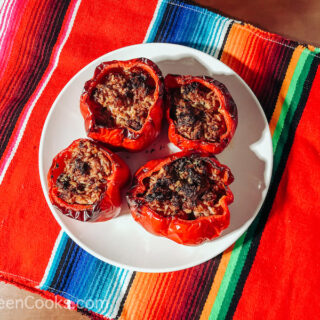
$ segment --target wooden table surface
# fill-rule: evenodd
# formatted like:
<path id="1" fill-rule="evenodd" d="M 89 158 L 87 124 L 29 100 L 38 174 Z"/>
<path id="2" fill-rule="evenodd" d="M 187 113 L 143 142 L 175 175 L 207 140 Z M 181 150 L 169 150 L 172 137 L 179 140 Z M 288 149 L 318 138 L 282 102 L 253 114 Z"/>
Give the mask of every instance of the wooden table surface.
<path id="1" fill-rule="evenodd" d="M 220 13 L 226 16 L 251 23 L 268 31 L 277 33 L 291 39 L 304 43 L 320 46 L 320 0 L 248 0 L 239 1 L 231 0 L 197 0 L 196 3 Z M 58 306 L 54 307 L 49 305 L 49 308 L 33 309 L 19 308 L 14 310 L 7 308 L 0 310 L 0 319 L 4 319 L 9 320 L 13 319 L 28 320 L 30 319 L 65 320 L 87 319 L 87 317 L 73 311 L 66 310 Z M 41 300 L 46 301 L 39 296 L 20 289 L 8 284 L 0 283 L 0 298 L 5 301 L 9 299 L 13 300 L 22 299 L 29 297 L 29 301 Z"/>

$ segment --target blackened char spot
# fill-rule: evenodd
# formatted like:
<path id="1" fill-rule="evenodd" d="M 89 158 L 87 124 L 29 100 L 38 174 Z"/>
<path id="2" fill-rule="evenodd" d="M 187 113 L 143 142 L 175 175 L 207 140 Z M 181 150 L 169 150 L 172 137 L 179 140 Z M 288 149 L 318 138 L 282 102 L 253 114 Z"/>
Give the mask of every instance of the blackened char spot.
<path id="1" fill-rule="evenodd" d="M 177 125 L 179 126 L 186 125 L 190 126 L 193 125 L 201 118 L 202 114 L 199 112 L 197 112 L 198 110 L 188 105 L 186 105 L 183 109 L 181 108 L 180 107 L 181 111 L 177 117 L 176 115 L 177 121 Z"/>
<path id="2" fill-rule="evenodd" d="M 196 196 L 198 188 L 197 189 L 197 185 L 193 184 L 184 183 L 181 188 L 180 191 L 180 192 L 184 194 L 184 196 L 190 198 L 194 198 Z"/>
<path id="3" fill-rule="evenodd" d="M 57 186 L 65 190 L 67 190 L 70 186 L 70 177 L 63 173 L 62 174 L 61 173 L 57 179 Z"/>
<path id="4" fill-rule="evenodd" d="M 126 84 L 124 85 L 130 90 L 135 89 L 139 89 L 137 88 L 144 86 L 147 79 L 147 76 L 144 74 L 133 74 L 133 77 L 127 80 Z"/>
<path id="5" fill-rule="evenodd" d="M 132 91 L 126 91 L 125 94 L 125 96 L 131 100 L 132 102 L 134 95 Z"/>
<path id="6" fill-rule="evenodd" d="M 184 86 L 184 92 L 187 94 L 191 92 L 192 92 L 199 87 L 199 83 L 197 82 L 194 82 L 190 83 Z"/>
<path id="7" fill-rule="evenodd" d="M 75 161 L 75 168 L 80 171 L 81 174 L 84 175 L 88 174 L 90 173 L 90 169 L 91 169 L 89 164 L 88 163 L 83 161 L 79 158 L 78 157 Z"/>
<path id="8" fill-rule="evenodd" d="M 161 201 L 166 200 L 170 200 L 172 197 L 172 192 L 169 188 L 170 180 L 166 178 L 164 178 L 158 180 L 153 187 L 152 192 L 146 196 L 146 200 L 149 202 L 154 201 L 152 200 L 157 200 Z"/>
<path id="9" fill-rule="evenodd" d="M 85 190 L 85 184 L 81 183 L 79 183 L 78 187 L 77 185 L 77 190 L 81 192 Z"/>
<path id="10" fill-rule="evenodd" d="M 142 125 L 142 124 L 135 120 L 128 120 L 128 123 L 129 125 L 132 129 L 137 131 L 141 129 Z"/>

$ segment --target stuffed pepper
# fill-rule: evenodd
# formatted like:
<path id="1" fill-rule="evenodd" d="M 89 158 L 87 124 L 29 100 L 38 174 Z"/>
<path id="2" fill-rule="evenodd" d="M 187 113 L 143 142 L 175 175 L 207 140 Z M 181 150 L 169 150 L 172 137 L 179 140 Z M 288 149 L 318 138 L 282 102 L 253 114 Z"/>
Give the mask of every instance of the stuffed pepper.
<path id="1" fill-rule="evenodd" d="M 233 180 L 233 175 L 228 167 L 219 163 L 217 159 L 211 154 L 206 152 L 182 151 L 162 159 L 152 160 L 138 170 L 134 177 L 132 186 L 127 194 L 127 199 L 133 218 L 147 230 L 153 234 L 166 237 L 180 244 L 189 245 L 195 245 L 217 237 L 229 224 L 230 216 L 228 205 L 233 202 L 233 195 L 228 186 Z"/>
<path id="2" fill-rule="evenodd" d="M 221 152 L 228 144 L 234 135 L 237 125 L 237 109 L 235 103 L 226 87 L 218 81 L 206 76 L 196 77 L 191 76 L 167 75 L 165 79 L 167 117 L 169 124 L 169 131 L 168 133 L 170 141 L 183 150 L 202 150 L 216 154 Z"/>
<path id="3" fill-rule="evenodd" d="M 145 148 L 153 142 L 160 133 L 163 114 L 163 78 L 160 70 L 155 63 L 145 58 L 140 58 L 126 61 L 111 61 L 100 64 L 96 69 L 93 78 L 86 82 L 80 101 L 81 112 L 85 121 L 85 128 L 89 137 L 103 142 L 113 147 L 126 149 L 130 151 L 139 151 Z"/>
<path id="4" fill-rule="evenodd" d="M 86 139 L 78 139 L 54 158 L 50 169 L 48 173 L 48 182 L 49 196 L 52 203 L 55 206 L 64 214 L 72 218 L 82 221 L 103 221 L 108 220 L 118 215 L 120 211 L 121 201 L 120 191 L 121 187 L 125 185 L 129 178 L 130 174 L 129 169 L 122 159 L 117 155 L 93 141 Z"/>

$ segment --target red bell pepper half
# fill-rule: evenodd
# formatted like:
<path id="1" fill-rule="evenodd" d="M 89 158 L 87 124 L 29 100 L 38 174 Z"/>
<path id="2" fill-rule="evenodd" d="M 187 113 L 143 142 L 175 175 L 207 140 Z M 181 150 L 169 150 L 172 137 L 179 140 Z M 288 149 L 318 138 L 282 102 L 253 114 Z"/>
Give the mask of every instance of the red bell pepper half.
<path id="1" fill-rule="evenodd" d="M 233 175 L 228 167 L 219 163 L 213 155 L 207 152 L 182 151 L 164 158 L 150 161 L 138 170 L 134 177 L 132 185 L 127 194 L 127 199 L 133 218 L 148 231 L 156 235 L 166 237 L 180 244 L 189 245 L 196 245 L 216 237 L 229 225 L 230 217 L 228 205 L 233 202 L 233 195 L 228 186 L 233 180 Z"/>
<path id="2" fill-rule="evenodd" d="M 235 103 L 226 87 L 218 81 L 206 76 L 188 76 L 174 75 L 168 74 L 165 79 L 167 117 L 169 124 L 169 129 L 168 133 L 170 141 L 183 150 L 201 150 L 216 154 L 221 152 L 228 144 L 234 135 L 237 125 L 237 108 Z"/>
<path id="3" fill-rule="evenodd" d="M 85 128 L 89 137 L 96 140 L 101 141 L 111 146 L 132 151 L 139 151 L 145 148 L 153 142 L 160 133 L 163 114 L 163 78 L 160 70 L 155 63 L 148 59 L 144 58 L 138 58 L 126 61 L 111 61 L 102 63 L 96 68 L 93 78 L 86 82 L 83 93 L 80 100 L 80 106 L 81 112 L 85 121 Z"/>
<path id="4" fill-rule="evenodd" d="M 108 220 L 118 215 L 120 211 L 121 201 L 120 191 L 121 187 L 125 185 L 131 175 L 129 169 L 123 160 L 118 156 L 98 143 L 88 139 L 78 139 L 65 149 L 56 155 L 49 170 L 47 178 L 49 193 L 49 197 L 53 205 L 57 207 L 62 213 L 77 220 L 95 222 Z"/>

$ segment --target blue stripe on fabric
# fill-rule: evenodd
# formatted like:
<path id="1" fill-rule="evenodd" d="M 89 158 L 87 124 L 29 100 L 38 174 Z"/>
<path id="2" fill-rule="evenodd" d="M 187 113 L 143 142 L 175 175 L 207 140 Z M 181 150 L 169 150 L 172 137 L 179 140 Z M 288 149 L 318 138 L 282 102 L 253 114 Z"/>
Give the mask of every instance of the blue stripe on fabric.
<path id="1" fill-rule="evenodd" d="M 89 259 L 92 257 L 87 252 L 83 252 L 82 257 L 83 255 L 82 259 L 79 259 L 78 266 L 75 270 L 73 278 L 76 283 L 80 283 L 81 282 L 86 283 L 91 281 L 89 280 L 88 280 L 93 272 L 95 271 L 96 260 L 94 259 Z M 71 282 L 69 282 L 69 287 L 68 285 L 67 291 L 71 293 L 75 297 L 78 293 L 81 297 L 85 295 L 87 290 L 89 289 L 84 286 L 83 286 L 77 289 L 78 291 L 76 292 L 74 287 L 73 287 Z M 86 270 L 86 272 L 85 273 L 78 271 L 81 270 Z"/>
<path id="2" fill-rule="evenodd" d="M 58 264 L 55 274 L 57 277 L 55 282 L 54 280 L 52 284 L 51 282 L 51 286 L 52 286 L 57 290 L 61 290 L 60 286 L 60 282 L 61 284 L 63 282 L 65 273 L 64 274 L 63 270 L 68 267 L 68 261 L 66 258 L 62 263 L 61 267 L 60 269 Z M 72 248 L 76 249 L 74 244 L 73 243 L 67 247 L 65 246 L 63 255 L 64 254 L 68 256 L 74 252 L 72 249 Z M 67 243 L 68 241 L 70 239 L 67 239 Z M 61 265 L 61 262 L 60 263 Z"/>
<path id="3" fill-rule="evenodd" d="M 76 260 L 77 255 L 80 248 L 79 247 L 75 245 L 74 247 L 70 246 L 68 249 L 68 260 L 66 260 L 63 267 L 60 272 L 60 276 L 57 281 L 57 285 L 56 288 L 58 290 L 64 291 L 68 284 L 69 280 L 70 280 L 69 275 L 72 274 L 71 269 L 76 267 L 75 266 L 77 265 Z"/>
<path id="4" fill-rule="evenodd" d="M 128 276 L 129 272 L 127 269 L 124 273 L 123 279 L 122 280 L 120 284 L 120 287 L 123 287 L 124 285 L 124 283 Z M 118 289 L 120 288 L 118 288 L 116 293 L 114 297 L 114 301 L 117 302 L 120 296 L 121 291 Z M 110 314 L 110 316 L 111 314 L 112 316 L 115 311 L 116 303 L 113 303 L 112 310 L 111 308 Z"/>
<path id="5" fill-rule="evenodd" d="M 167 21 L 167 25 L 165 29 L 163 29 L 164 31 L 162 35 L 162 39 L 165 40 L 165 39 L 168 40 L 164 42 L 170 42 L 169 38 L 171 33 L 174 28 L 175 20 L 171 21 L 171 18 L 175 16 L 178 10 L 178 7 L 174 6 L 171 6 L 170 8 L 171 10 L 170 15 L 168 12 Z M 170 34 L 169 32 L 170 30 Z"/>
<path id="6" fill-rule="evenodd" d="M 64 232 L 61 237 L 59 246 L 57 248 L 56 252 L 55 252 L 51 267 L 49 271 L 46 279 L 44 283 L 40 288 L 40 289 L 45 290 L 49 289 L 48 288 L 52 282 L 59 264 L 64 250 L 63 250 L 69 238 L 68 237 Z"/>
<path id="7" fill-rule="evenodd" d="M 226 27 L 226 23 L 227 24 L 231 22 L 229 19 L 224 19 L 223 17 L 219 17 L 220 23 L 219 25 L 220 27 L 218 31 L 217 41 L 215 42 L 216 44 L 217 45 L 213 47 L 213 50 L 211 54 L 217 58 L 220 52 L 224 48 L 220 47 L 219 49 L 220 42 L 222 44 L 223 41 L 225 36 L 226 36 L 226 31 L 225 33 L 223 32 Z"/>
<path id="8" fill-rule="evenodd" d="M 162 2 L 159 7 L 159 9 L 158 13 L 151 30 L 149 35 L 147 43 L 148 42 L 154 42 L 154 39 L 157 33 L 158 29 L 159 26 L 161 22 L 167 5 L 166 2 Z"/>
<path id="9" fill-rule="evenodd" d="M 42 287 L 47 290 L 60 295 L 75 302 L 81 307 L 86 307 L 89 300 L 93 301 L 90 310 L 104 315 L 110 317 L 115 311 L 116 304 L 121 295 L 121 291 L 126 280 L 131 274 L 128 270 L 116 267 L 103 262 L 89 254 L 74 243 L 73 242 L 74 249 L 70 250 L 72 246 L 66 247 L 67 242 L 70 238 L 64 233 L 59 244 L 50 270 L 44 285 Z M 66 256 L 61 268 L 59 272 L 58 267 L 64 252 Z M 57 271 L 59 274 L 59 278 L 55 285 L 51 284 Z"/>
<path id="10" fill-rule="evenodd" d="M 173 0 L 169 2 L 163 1 L 159 8 L 158 14 L 148 38 L 145 42 L 166 42 L 180 44 L 195 48 L 208 53 L 217 57 L 222 49 L 221 45 L 226 34 L 226 24 L 233 20 L 226 18 L 202 8 L 196 8 L 193 6 L 180 1 Z M 166 20 L 164 24 L 163 18 Z"/>
<path id="11" fill-rule="evenodd" d="M 208 53 L 208 52 L 210 48 L 211 38 L 213 37 L 215 29 L 215 24 L 218 17 L 213 18 L 215 19 L 209 19 L 208 28 L 208 34 L 207 41 L 203 50 L 204 52 Z"/>
<path id="12" fill-rule="evenodd" d="M 224 27 L 226 23 L 229 20 L 224 19 L 220 17 L 217 20 L 217 28 L 215 46 L 213 46 L 212 51 L 212 55 L 214 56 L 218 55 L 220 50 L 219 47 L 221 36 L 223 32 Z"/>

